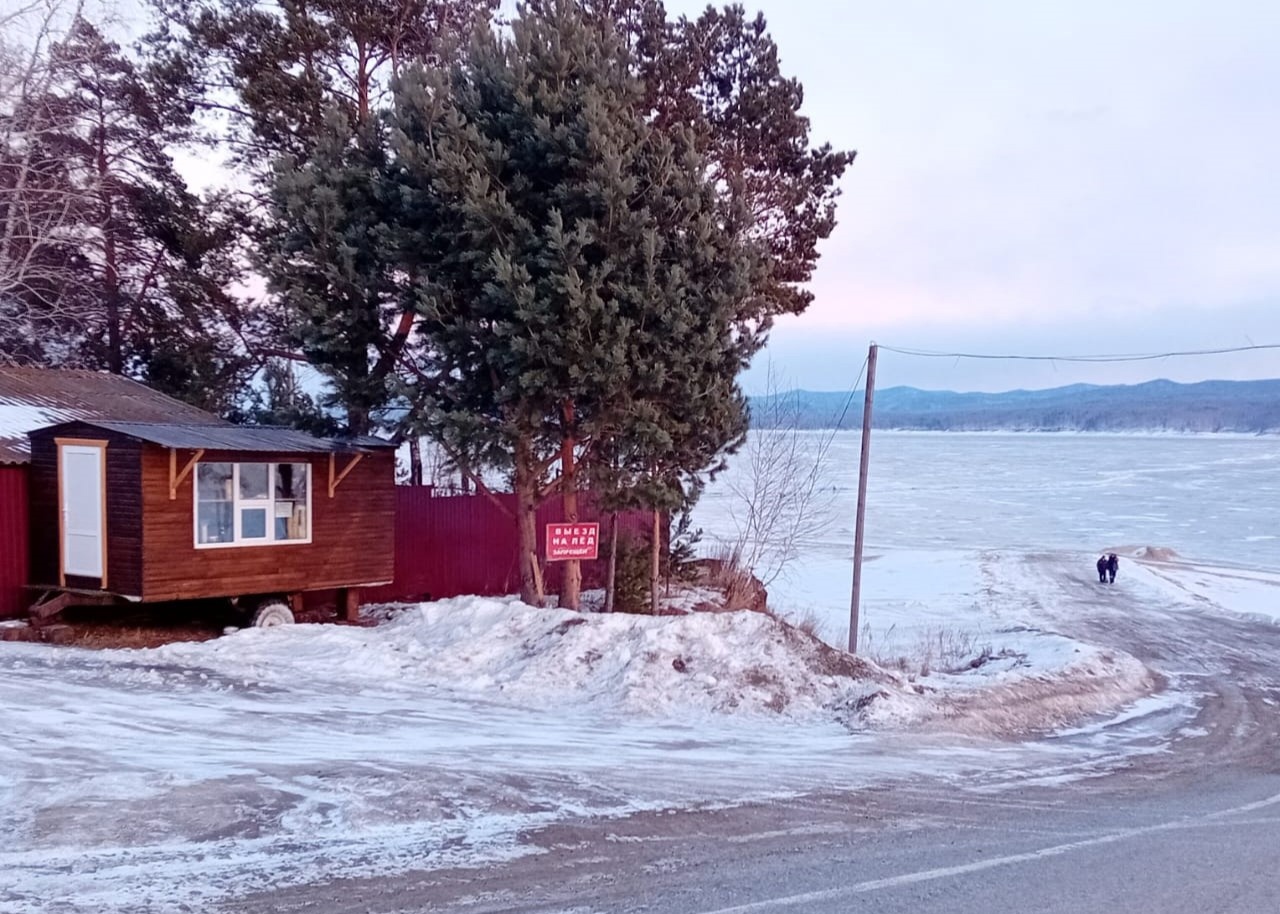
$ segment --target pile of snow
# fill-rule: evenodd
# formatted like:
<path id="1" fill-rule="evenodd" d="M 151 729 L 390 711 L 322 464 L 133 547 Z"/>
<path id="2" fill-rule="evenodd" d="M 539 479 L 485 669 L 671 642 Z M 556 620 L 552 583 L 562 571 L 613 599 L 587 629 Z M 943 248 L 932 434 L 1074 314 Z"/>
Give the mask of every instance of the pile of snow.
<path id="1" fill-rule="evenodd" d="M 1075 724 L 1091 716 L 1112 712 L 1158 691 L 1165 685 L 1161 678 L 1132 656 L 1118 650 L 1099 649 L 1065 638 L 1041 632 L 1025 632 L 1025 651 L 1003 647 L 1001 656 L 988 661 L 973 673 L 945 674 L 930 679 L 941 692 L 933 702 L 911 706 L 909 724 L 991 737 L 1014 737 L 1048 733 Z M 1005 644 L 1020 633 L 1007 632 Z"/>
<path id="2" fill-rule="evenodd" d="M 531 607 L 512 599 L 462 597 L 429 603 L 373 607 L 367 610 L 374 627 L 301 626 L 243 630 L 212 642 L 174 644 L 154 651 L 156 660 L 215 670 L 219 676 L 270 685 L 322 678 L 334 688 L 361 690 L 406 686 L 526 708 L 586 710 L 607 716 L 676 717 L 692 713 L 835 720 L 850 728 L 931 726 L 989 736 L 1010 736 L 1067 724 L 1146 695 L 1155 687 L 1150 673 L 1137 660 L 1115 651 L 1103 652 L 1060 636 L 1028 629 L 1000 633 L 996 652 L 983 652 L 952 673 L 900 674 L 833 648 L 808 633 L 770 615 L 748 611 L 654 617 L 623 614 L 603 615 Z"/>
<path id="3" fill-rule="evenodd" d="M 946 573 L 955 563 L 938 558 L 901 593 L 903 632 L 914 622 L 964 643 L 925 675 L 919 665 L 890 673 L 772 617 L 748 611 L 649 617 L 535 609 L 512 599 L 465 598 L 369 610 L 366 626 L 302 625 L 237 631 L 214 641 L 115 652 L 8 643 L 0 653 L 0 729 L 23 737 L 0 750 L 0 825 L 11 841 L 0 857 L 0 896 L 21 913 L 200 909 L 259 889 L 452 865 L 479 865 L 521 852 L 521 834 L 575 818 L 730 803 L 926 776 L 978 785 L 1086 776 L 1162 745 L 1161 735 L 1188 722 L 1192 711 L 1148 695 L 1159 682 L 1133 658 L 1040 629 L 1053 620 L 1040 601 L 1063 576 L 1063 565 L 984 555 L 999 575 Z M 1112 593 L 1146 590 L 1147 570 L 1136 564 Z M 1040 736 L 1062 726 L 1054 739 L 1011 744 L 1008 737 Z M 1010 625 L 1015 609 L 1029 624 Z"/>
<path id="4" fill-rule="evenodd" d="M 1142 559 L 1160 562 L 1169 562 L 1176 561 L 1180 555 L 1172 548 L 1148 545 L 1141 547 L 1124 550 L 1136 559 Z"/>
<path id="5" fill-rule="evenodd" d="M 370 608 L 385 621 L 375 627 L 301 626 L 243 630 L 212 642 L 175 644 L 157 650 L 160 659 L 216 668 L 220 674 L 265 682 L 318 675 L 360 687 L 376 681 L 408 683 L 530 707 L 564 706 L 635 715 L 655 715 L 685 712 L 752 713 L 805 717 L 862 703 L 884 691 L 912 692 L 896 677 L 772 617 L 755 612 L 709 613 L 655 617 L 624 614 L 601 615 L 531 607 L 512 599 L 461 597 L 428 603 Z"/>

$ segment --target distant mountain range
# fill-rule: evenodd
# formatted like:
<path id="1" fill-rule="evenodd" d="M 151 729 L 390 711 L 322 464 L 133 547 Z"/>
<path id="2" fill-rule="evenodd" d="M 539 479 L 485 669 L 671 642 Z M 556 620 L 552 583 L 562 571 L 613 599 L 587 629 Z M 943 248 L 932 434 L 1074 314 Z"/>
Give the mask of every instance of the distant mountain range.
<path id="1" fill-rule="evenodd" d="M 1085 431 L 1100 432 L 1145 431 L 1260 433 L 1280 431 L 1280 380 L 1240 381 L 1209 381 L 1187 384 L 1158 380 L 1135 385 L 1106 386 L 1079 384 L 1044 390 L 1020 390 L 998 393 L 966 393 L 922 390 L 903 386 L 875 390 L 872 427 L 884 429 L 959 431 Z M 750 399 L 753 427 L 860 428 L 865 393 L 799 391 Z"/>

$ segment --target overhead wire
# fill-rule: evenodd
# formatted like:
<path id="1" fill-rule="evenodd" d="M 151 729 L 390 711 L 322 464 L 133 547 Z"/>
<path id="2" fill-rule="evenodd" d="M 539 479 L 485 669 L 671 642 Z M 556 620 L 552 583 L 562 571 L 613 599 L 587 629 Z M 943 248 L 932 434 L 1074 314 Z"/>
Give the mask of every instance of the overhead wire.
<path id="1" fill-rule="evenodd" d="M 838 431 L 853 401 L 854 397 L 858 390 L 868 366 L 870 357 L 869 354 L 864 359 L 861 369 L 853 385 L 849 390 L 848 396 L 842 410 L 833 427 L 834 430 Z"/>
<path id="2" fill-rule="evenodd" d="M 1203 356 L 1280 349 L 1280 342 L 1222 348 L 1162 352 L 1158 353 L 1083 355 L 1044 355 L 975 353 L 935 351 L 876 344 L 879 349 L 905 355 L 922 357 L 967 359 L 1099 363 L 1152 361 L 1176 357 Z"/>

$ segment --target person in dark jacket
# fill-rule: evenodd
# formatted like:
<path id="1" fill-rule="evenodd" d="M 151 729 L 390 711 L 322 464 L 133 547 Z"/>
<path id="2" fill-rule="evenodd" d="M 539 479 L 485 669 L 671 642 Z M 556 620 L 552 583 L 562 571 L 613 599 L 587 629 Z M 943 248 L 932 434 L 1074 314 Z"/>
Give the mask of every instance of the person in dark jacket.
<path id="1" fill-rule="evenodd" d="M 1108 556 L 1104 554 L 1097 561 L 1096 566 L 1100 583 L 1107 583 L 1107 576 L 1109 565 L 1109 561 Z"/>
<path id="2" fill-rule="evenodd" d="M 1107 557 L 1107 570 L 1109 579 L 1109 583 L 1114 583 L 1115 578 L 1118 568 L 1118 556 L 1114 553 L 1110 553 Z"/>

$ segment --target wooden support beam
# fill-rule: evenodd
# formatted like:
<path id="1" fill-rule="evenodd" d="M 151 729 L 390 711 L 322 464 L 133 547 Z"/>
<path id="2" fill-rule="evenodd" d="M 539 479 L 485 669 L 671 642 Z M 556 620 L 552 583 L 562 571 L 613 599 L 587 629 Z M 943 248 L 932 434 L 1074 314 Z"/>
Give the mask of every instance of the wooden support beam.
<path id="1" fill-rule="evenodd" d="M 333 498 L 337 487 L 363 458 L 364 453 L 357 453 L 335 478 L 336 459 L 336 455 L 331 452 L 329 463 L 329 477 L 328 494 L 329 498 Z"/>
<path id="2" fill-rule="evenodd" d="M 346 622 L 355 622 L 359 621 L 360 588 L 356 587 L 338 589 L 337 595 L 337 608 L 339 619 Z"/>
<path id="3" fill-rule="evenodd" d="M 176 500 L 177 494 L 177 489 L 191 472 L 196 464 L 206 451 L 202 449 L 197 449 L 189 460 L 179 472 L 177 468 L 177 448 L 171 448 L 170 453 L 169 496 L 170 500 Z"/>

